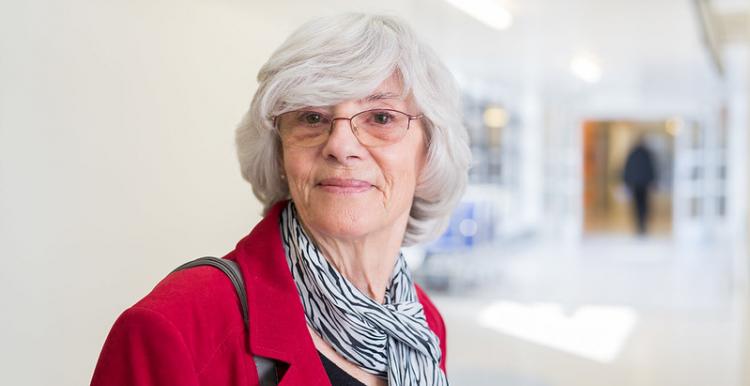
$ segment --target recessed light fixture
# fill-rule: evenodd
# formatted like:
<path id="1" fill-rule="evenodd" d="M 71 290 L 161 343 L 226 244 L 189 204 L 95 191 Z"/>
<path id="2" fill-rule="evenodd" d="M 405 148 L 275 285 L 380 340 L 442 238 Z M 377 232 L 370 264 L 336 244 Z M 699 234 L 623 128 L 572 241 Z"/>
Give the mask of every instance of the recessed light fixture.
<path id="1" fill-rule="evenodd" d="M 448 3 L 490 27 L 500 30 L 504 30 L 510 27 L 513 22 L 513 16 L 507 9 L 493 0 L 444 0 Z"/>

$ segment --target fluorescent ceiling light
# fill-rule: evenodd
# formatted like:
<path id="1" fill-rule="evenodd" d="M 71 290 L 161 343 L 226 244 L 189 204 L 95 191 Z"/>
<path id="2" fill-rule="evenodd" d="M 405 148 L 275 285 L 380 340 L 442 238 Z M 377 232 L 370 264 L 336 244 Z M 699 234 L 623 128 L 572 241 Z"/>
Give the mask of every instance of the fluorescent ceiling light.
<path id="1" fill-rule="evenodd" d="M 602 73 L 602 71 L 597 60 L 591 56 L 587 55 L 581 55 L 572 59 L 570 66 L 572 72 L 578 77 L 588 83 L 594 83 L 600 80 Z"/>
<path id="2" fill-rule="evenodd" d="M 631 308 L 608 306 L 585 306 L 567 311 L 559 304 L 551 303 L 541 303 L 523 304 L 504 301 L 492 303 L 478 314 L 478 321 L 480 325 L 506 334 L 602 363 L 607 363 L 614 360 L 633 329 L 638 316 Z"/>
<path id="3" fill-rule="evenodd" d="M 447 0 L 445 1 L 483 23 L 495 29 L 502 30 L 509 28 L 512 24 L 513 20 L 512 14 L 502 6 L 493 0 Z"/>

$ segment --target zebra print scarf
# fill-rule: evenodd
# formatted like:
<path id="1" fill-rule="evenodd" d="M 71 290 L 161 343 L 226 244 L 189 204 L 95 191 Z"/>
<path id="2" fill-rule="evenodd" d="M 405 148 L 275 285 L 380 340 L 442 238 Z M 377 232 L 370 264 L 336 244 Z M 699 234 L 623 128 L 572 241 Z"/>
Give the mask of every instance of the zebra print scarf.
<path id="1" fill-rule="evenodd" d="M 280 222 L 282 238 L 289 267 L 301 298 L 308 324 L 343 357 L 358 365 L 365 371 L 388 379 L 389 385 L 448 385 L 447 378 L 439 366 L 441 354 L 437 338 L 427 325 L 422 305 L 418 301 L 415 288 L 403 255 L 399 253 L 390 282 L 386 289 L 384 304 L 380 304 L 363 294 L 329 263 L 307 235 L 297 220 L 296 209 L 291 201 L 282 212 Z"/>

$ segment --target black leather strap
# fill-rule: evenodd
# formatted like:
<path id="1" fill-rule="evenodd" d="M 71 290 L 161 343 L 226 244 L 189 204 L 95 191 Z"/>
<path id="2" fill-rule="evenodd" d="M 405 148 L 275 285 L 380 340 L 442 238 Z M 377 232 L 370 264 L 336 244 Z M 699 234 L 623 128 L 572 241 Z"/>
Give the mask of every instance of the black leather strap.
<path id="1" fill-rule="evenodd" d="M 236 292 L 240 301 L 241 310 L 246 331 L 249 333 L 249 323 L 247 297 L 245 290 L 243 278 L 238 266 L 235 261 L 209 256 L 205 256 L 183 264 L 171 272 L 174 272 L 198 266 L 212 266 L 219 269 L 227 275 L 234 286 Z"/>
<path id="2" fill-rule="evenodd" d="M 234 261 L 210 256 L 206 256 L 194 260 L 181 265 L 172 272 L 199 266 L 211 266 L 219 269 L 228 276 L 234 287 L 239 299 L 246 335 L 250 332 L 247 297 L 243 277 L 238 265 Z M 269 358 L 253 355 L 254 363 L 255 361 L 260 386 L 276 386 L 279 382 L 278 370 L 275 362 Z"/>

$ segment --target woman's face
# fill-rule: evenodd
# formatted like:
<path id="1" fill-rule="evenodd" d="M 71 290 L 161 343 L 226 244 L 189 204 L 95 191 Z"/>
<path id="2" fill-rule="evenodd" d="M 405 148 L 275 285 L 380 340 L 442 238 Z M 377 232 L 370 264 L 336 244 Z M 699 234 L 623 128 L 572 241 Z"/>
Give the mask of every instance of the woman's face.
<path id="1" fill-rule="evenodd" d="M 420 119 L 411 120 L 408 131 L 400 141 L 376 147 L 363 146 L 353 132 L 348 119 L 333 120 L 333 127 L 327 140 L 320 145 L 309 147 L 294 146 L 282 140 L 283 164 L 291 195 L 304 225 L 314 232 L 329 237 L 345 240 L 359 239 L 382 232 L 404 232 L 412 202 L 418 177 L 425 162 L 426 152 L 424 129 Z M 411 97 L 401 99 L 401 83 L 395 75 L 381 83 L 368 97 L 361 100 L 349 100 L 331 107 L 312 107 L 304 109 L 314 111 L 337 118 L 341 117 L 348 118 L 362 111 L 373 109 L 393 109 L 415 116 L 419 114 Z"/>

